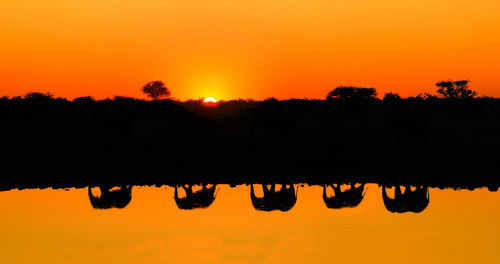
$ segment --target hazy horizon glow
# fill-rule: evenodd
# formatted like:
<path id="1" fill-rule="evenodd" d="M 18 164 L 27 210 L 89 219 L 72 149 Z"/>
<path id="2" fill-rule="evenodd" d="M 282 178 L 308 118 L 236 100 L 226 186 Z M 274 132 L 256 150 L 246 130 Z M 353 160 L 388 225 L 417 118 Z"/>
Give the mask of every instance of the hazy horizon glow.
<path id="1" fill-rule="evenodd" d="M 408 1 L 374 0 L 250 1 L 244 2 L 223 0 L 205 1 L 112 0 L 106 1 L 86 0 L 64 1 L 2 0 L 0 11 L 0 95 L 21 95 L 31 91 L 50 92 L 69 99 L 89 95 L 99 99 L 117 95 L 145 98 L 140 89 L 146 82 L 161 79 L 172 92 L 173 97 L 182 100 L 212 96 L 224 100 L 240 98 L 324 98 L 328 91 L 340 85 L 373 86 L 381 95 L 386 92 L 396 92 L 405 97 L 435 91 L 434 82 L 445 79 L 470 79 L 472 88 L 482 95 L 500 97 L 500 49 L 500 2 L 496 0 L 476 0 Z"/>

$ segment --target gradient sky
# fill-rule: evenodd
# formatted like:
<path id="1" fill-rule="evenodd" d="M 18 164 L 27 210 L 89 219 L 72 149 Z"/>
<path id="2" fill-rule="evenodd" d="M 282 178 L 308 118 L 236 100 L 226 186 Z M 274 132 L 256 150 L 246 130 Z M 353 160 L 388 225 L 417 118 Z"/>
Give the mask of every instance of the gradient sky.
<path id="1" fill-rule="evenodd" d="M 30 91 L 52 92 L 57 96 L 72 98 L 89 95 L 100 98 L 122 95 L 144 98 L 139 88 L 151 80 L 163 80 L 172 91 L 172 97 L 183 99 L 211 96 L 224 99 L 241 98 L 261 99 L 273 96 L 279 98 L 324 98 L 327 92 L 339 85 L 353 85 L 376 87 L 380 94 L 391 91 L 406 96 L 435 91 L 434 83 L 442 79 L 471 79 L 471 87 L 483 95 L 500 97 L 500 1 L 496 0 L 312 0 L 238 1 L 220 0 L 204 1 L 190 0 L 176 1 L 154 0 L 71 0 L 1 0 L 0 8 L 0 95 L 20 95 Z"/>

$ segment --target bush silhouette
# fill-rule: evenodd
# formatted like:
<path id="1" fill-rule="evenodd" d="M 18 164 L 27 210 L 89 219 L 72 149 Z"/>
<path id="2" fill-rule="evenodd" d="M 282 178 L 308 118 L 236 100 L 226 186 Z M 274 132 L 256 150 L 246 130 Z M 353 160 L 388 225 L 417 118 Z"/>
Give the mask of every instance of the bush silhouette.
<path id="1" fill-rule="evenodd" d="M 373 88 L 364 88 L 348 86 L 340 86 L 331 91 L 327 94 L 326 100 L 341 99 L 372 99 L 376 97 L 377 93 L 375 89 Z"/>
<path id="2" fill-rule="evenodd" d="M 154 100 L 157 100 L 161 98 L 165 98 L 170 97 L 171 93 L 162 81 L 152 81 L 143 86 L 142 89 L 143 92 Z"/>
<path id="3" fill-rule="evenodd" d="M 441 81 L 435 84 L 438 88 L 437 93 L 442 97 L 448 99 L 461 99 L 474 98 L 478 93 L 472 90 L 468 87 L 469 80 L 461 80 L 455 81 L 449 80 L 447 81 Z"/>
<path id="4" fill-rule="evenodd" d="M 384 95 L 383 101 L 386 102 L 395 102 L 401 100 L 401 98 L 399 94 L 390 92 Z"/>
<path id="5" fill-rule="evenodd" d="M 85 96 L 87 97 L 80 97 L 73 99 L 73 102 L 78 103 L 91 103 L 95 102 L 95 99 L 94 98 L 90 96 Z"/>
<path id="6" fill-rule="evenodd" d="M 53 94 L 49 93 L 32 92 L 28 92 L 24 97 L 24 99 L 31 100 L 48 100 L 53 99 Z"/>
<path id="7" fill-rule="evenodd" d="M 128 103 L 132 103 L 135 102 L 136 99 L 131 97 L 123 96 L 114 96 L 113 99 L 113 101 L 118 102 Z"/>

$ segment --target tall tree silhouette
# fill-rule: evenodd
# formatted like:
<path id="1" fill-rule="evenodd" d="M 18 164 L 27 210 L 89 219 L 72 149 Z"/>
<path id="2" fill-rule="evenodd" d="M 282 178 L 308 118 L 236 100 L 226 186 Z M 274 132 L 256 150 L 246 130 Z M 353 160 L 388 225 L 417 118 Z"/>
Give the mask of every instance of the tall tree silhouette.
<path id="1" fill-rule="evenodd" d="M 169 97 L 172 94 L 162 81 L 152 81 L 143 86 L 142 89 L 143 92 L 154 100 L 159 100 L 157 99 Z"/>
<path id="2" fill-rule="evenodd" d="M 450 80 L 446 81 L 441 81 L 435 84 L 438 88 L 437 93 L 441 96 L 447 99 L 461 99 L 472 98 L 476 96 L 478 93 L 472 90 L 468 87 L 469 80 L 461 80 L 455 81 Z"/>

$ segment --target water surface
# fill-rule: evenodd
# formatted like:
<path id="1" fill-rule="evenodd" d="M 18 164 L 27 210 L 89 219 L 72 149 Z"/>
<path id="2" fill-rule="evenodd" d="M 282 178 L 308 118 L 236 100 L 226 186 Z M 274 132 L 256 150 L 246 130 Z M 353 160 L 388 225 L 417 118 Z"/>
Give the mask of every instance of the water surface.
<path id="1" fill-rule="evenodd" d="M 15 190 L 0 192 L 0 250 L 3 263 L 236 263 L 490 263 L 498 263 L 500 256 L 500 194 L 483 189 L 473 191 L 429 188 L 426 194 L 429 200 L 427 204 L 420 198 L 420 207 L 410 203 L 388 206 L 382 198 L 382 188 L 374 184 L 365 185 L 359 203 L 352 196 L 350 202 L 336 203 L 323 197 L 323 186 L 301 186 L 294 184 L 294 193 L 298 191 L 296 202 L 278 204 L 273 209 L 251 201 L 251 187 L 242 185 L 232 188 L 227 185 L 216 185 L 215 200 L 194 207 L 206 207 L 189 210 L 189 203 L 179 206 L 179 201 L 187 195 L 179 188 L 177 204 L 173 187 L 132 187 L 130 201 L 100 207 L 90 201 L 88 189 L 53 190 Z M 106 195 L 97 188 L 92 188 L 91 196 L 102 197 Z M 256 198 L 263 196 L 262 186 L 255 186 Z M 388 198 L 394 198 L 394 187 L 387 192 Z M 327 189 L 327 198 L 332 196 L 332 189 Z M 348 186 L 342 186 L 342 191 L 349 190 Z"/>

